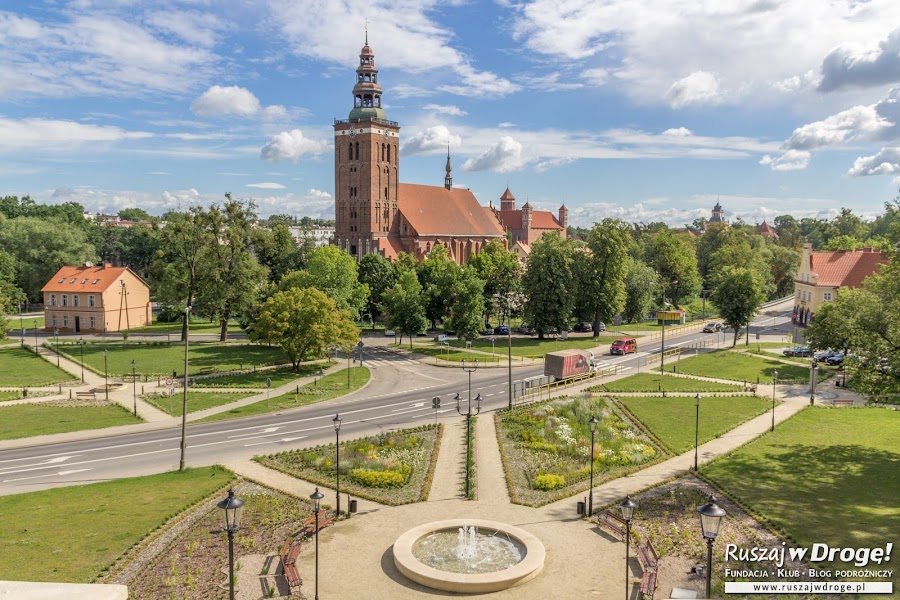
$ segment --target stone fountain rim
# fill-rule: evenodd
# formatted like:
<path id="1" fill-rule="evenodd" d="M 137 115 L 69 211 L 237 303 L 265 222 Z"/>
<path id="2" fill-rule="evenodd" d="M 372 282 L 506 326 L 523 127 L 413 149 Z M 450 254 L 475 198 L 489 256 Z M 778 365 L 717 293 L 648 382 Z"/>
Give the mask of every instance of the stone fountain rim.
<path id="1" fill-rule="evenodd" d="M 543 567 L 545 556 L 545 549 L 541 541 L 534 535 L 520 528 L 502 522 L 480 519 L 464 518 L 429 522 L 413 528 L 401 535 L 394 543 L 393 550 L 394 563 L 405 576 L 414 581 L 430 588 L 456 592 L 481 593 L 502 590 L 529 580 L 538 574 Z M 464 526 L 474 526 L 478 529 L 488 529 L 502 532 L 519 541 L 525 549 L 525 555 L 520 562 L 506 569 L 488 573 L 467 574 L 443 571 L 427 565 L 418 560 L 412 553 L 413 545 L 421 538 L 436 531 L 457 529 Z"/>

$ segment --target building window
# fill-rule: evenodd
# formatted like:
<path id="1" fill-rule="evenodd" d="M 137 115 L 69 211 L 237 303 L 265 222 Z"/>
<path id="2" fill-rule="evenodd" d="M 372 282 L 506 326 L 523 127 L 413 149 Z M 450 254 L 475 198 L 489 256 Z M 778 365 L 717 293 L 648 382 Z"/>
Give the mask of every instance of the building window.
<path id="1" fill-rule="evenodd" d="M 90 316 L 89 319 L 89 323 L 90 329 L 94 329 L 95 327 L 95 318 L 94 316 Z"/>
<path id="2" fill-rule="evenodd" d="M 349 160 L 353 160 L 353 146 L 351 142 L 348 146 L 348 158 Z"/>
<path id="3" fill-rule="evenodd" d="M 65 281 L 65 277 L 58 279 L 58 283 L 64 283 Z"/>
<path id="4" fill-rule="evenodd" d="M 359 160 L 359 144 L 357 141 L 355 144 L 355 159 L 358 160 Z"/>
<path id="5" fill-rule="evenodd" d="M 88 279 L 89 278 L 85 278 L 81 281 L 81 285 L 83 285 L 87 283 Z"/>
<path id="6" fill-rule="evenodd" d="M 88 306 L 92 308 L 95 307 L 95 295 L 89 295 L 88 300 Z"/>
<path id="7" fill-rule="evenodd" d="M 68 317 L 69 316 L 65 315 L 63 317 L 63 327 L 66 328 L 68 327 Z"/>
<path id="8" fill-rule="evenodd" d="M 57 326 L 57 318 L 54 314 L 54 316 L 52 316 L 51 323 L 52 326 L 55 327 Z"/>
<path id="9" fill-rule="evenodd" d="M 77 278 L 73 277 L 72 279 L 71 277 L 70 283 L 74 284 L 77 280 Z"/>
<path id="10" fill-rule="evenodd" d="M 79 295 L 75 294 L 74 293 L 72 297 L 73 301 L 73 307 L 78 307 L 79 305 Z"/>
<path id="11" fill-rule="evenodd" d="M 66 294 L 62 294 L 61 299 L 61 306 L 66 307 L 68 306 L 68 295 Z"/>
<path id="12" fill-rule="evenodd" d="M 98 279 L 94 279 L 92 283 L 92 285 L 93 285 L 97 284 L 100 280 L 99 277 Z"/>
<path id="13" fill-rule="evenodd" d="M 832 299 L 832 293 L 830 292 L 825 292 L 824 295 L 824 300 L 827 301 L 831 301 Z"/>
<path id="14" fill-rule="evenodd" d="M 391 163 L 391 147 L 389 144 L 387 147 L 387 162 L 390 163 Z"/>
<path id="15" fill-rule="evenodd" d="M 56 294 L 50 294 L 50 306 L 54 306 L 54 308 L 57 304 L 55 303 L 57 302 L 56 298 Z"/>

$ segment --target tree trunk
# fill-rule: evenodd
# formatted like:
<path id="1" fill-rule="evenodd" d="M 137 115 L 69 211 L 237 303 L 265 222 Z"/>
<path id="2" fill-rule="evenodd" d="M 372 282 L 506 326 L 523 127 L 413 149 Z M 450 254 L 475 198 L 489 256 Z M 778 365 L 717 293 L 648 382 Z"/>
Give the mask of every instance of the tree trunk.
<path id="1" fill-rule="evenodd" d="M 220 319 L 220 341 L 223 342 L 227 341 L 227 337 L 228 323 L 230 319 L 230 310 L 226 309 Z"/>

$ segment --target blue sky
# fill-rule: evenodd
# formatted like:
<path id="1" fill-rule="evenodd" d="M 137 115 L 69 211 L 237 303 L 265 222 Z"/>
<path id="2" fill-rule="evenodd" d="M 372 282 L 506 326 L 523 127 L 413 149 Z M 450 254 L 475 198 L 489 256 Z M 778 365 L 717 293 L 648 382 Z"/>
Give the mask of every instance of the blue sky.
<path id="1" fill-rule="evenodd" d="M 153 213 L 221 200 L 225 192 L 257 201 L 262 216 L 279 212 L 326 217 L 333 215 L 332 118 L 346 118 L 367 19 L 387 115 L 401 124 L 401 181 L 442 185 L 446 145 L 450 142 L 456 185 L 470 187 L 484 205 L 499 198 L 507 183 L 520 201 L 553 210 L 564 202 L 571 208 L 570 223 L 587 226 L 605 216 L 678 225 L 706 215 L 719 196 L 728 216 L 755 222 L 789 212 L 797 216 L 829 216 L 843 206 L 872 217 L 900 187 L 900 4 L 894 0 L 811 2 L 807 0 L 590 0 L 420 0 L 280 0 L 202 1 L 57 0 L 1 3 L 0 17 L 0 194 L 30 195 L 41 202 L 77 201 L 93 212 L 139 206 Z"/>

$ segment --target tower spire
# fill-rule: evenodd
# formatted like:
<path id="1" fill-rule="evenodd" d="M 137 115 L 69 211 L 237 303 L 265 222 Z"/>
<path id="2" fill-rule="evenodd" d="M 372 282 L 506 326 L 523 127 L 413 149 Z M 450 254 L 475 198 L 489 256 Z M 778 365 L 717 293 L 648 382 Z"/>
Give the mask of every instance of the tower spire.
<path id="1" fill-rule="evenodd" d="M 353 121 L 362 121 L 372 119 L 388 120 L 382 107 L 381 100 L 382 89 L 378 83 L 378 70 L 375 66 L 374 53 L 368 44 L 368 30 L 366 21 L 365 42 L 359 54 L 359 65 L 356 71 L 356 82 L 353 88 L 354 106 L 350 113 L 349 118 Z"/>
<path id="2" fill-rule="evenodd" d="M 450 154 L 450 145 L 448 140 L 447 149 L 447 159 L 445 167 L 445 180 L 444 187 L 448 190 L 452 190 L 452 170 Z"/>

